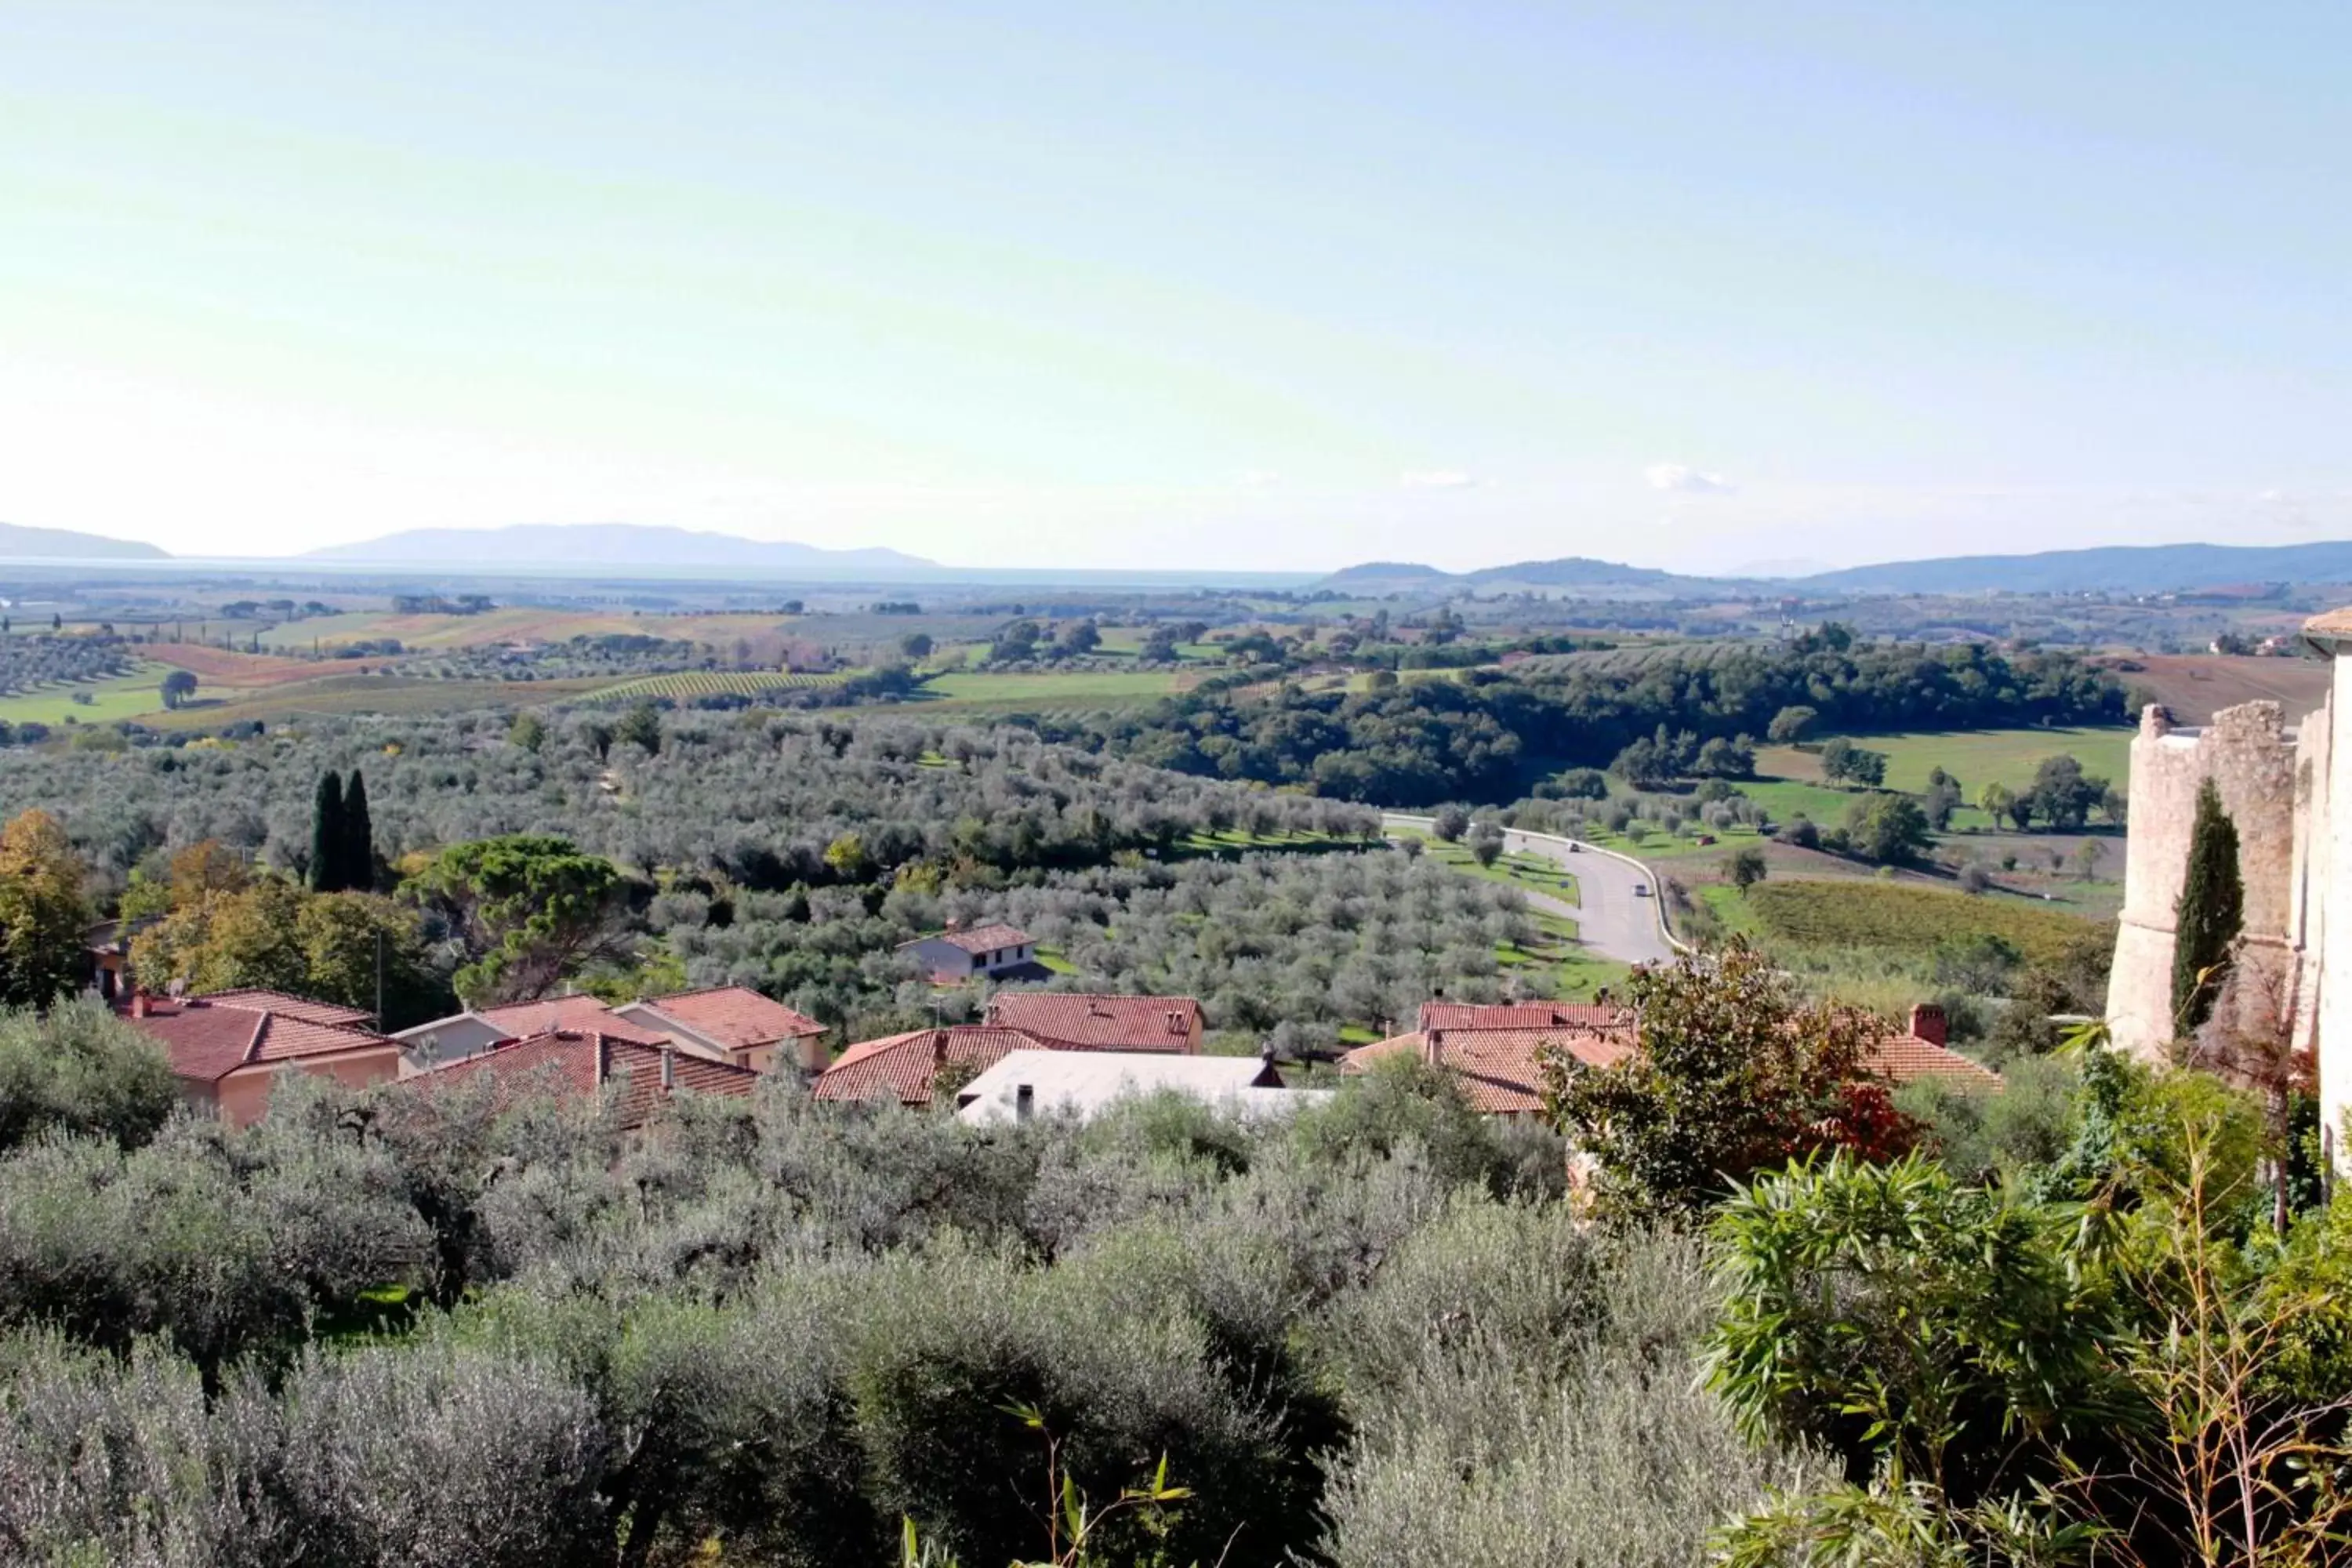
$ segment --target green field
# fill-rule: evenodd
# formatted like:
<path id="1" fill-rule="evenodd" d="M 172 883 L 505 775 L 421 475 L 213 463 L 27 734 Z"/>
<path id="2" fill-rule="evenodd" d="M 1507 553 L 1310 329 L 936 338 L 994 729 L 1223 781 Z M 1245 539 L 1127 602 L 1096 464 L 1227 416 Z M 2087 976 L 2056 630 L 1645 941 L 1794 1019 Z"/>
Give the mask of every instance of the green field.
<path id="1" fill-rule="evenodd" d="M 1838 826 L 1860 795 L 1817 783 L 1783 777 L 1762 777 L 1753 780 L 1734 781 L 1738 790 L 1769 813 L 1774 823 L 1783 823 L 1801 814 L 1823 827 Z"/>
<path id="2" fill-rule="evenodd" d="M 2014 790 L 2030 784 L 2036 766 L 2042 759 L 2064 753 L 2077 758 L 2086 773 L 2126 785 L 2132 729 L 2119 726 L 2096 728 L 2040 728 L 1961 732 L 1920 732 L 1853 737 L 1856 744 L 1888 754 L 1887 787 L 1916 793 L 1926 789 L 1930 770 L 1938 765 L 1958 779 L 1971 803 L 1988 784 L 2000 783 Z M 1759 773 L 1800 782 L 1820 780 L 1817 750 L 1768 746 L 1758 752 Z"/>
<path id="3" fill-rule="evenodd" d="M 703 695 L 730 693 L 754 696 L 765 690 L 814 688 L 841 684 L 847 677 L 843 673 L 816 674 L 811 673 L 791 674 L 775 671 L 732 672 L 696 671 L 635 678 L 597 690 L 589 700 L 599 702 L 646 700 L 658 698 L 687 699 Z"/>
<path id="4" fill-rule="evenodd" d="M 2073 943 L 2097 933 L 2099 923 L 2011 898 L 1966 894 L 1915 885 L 1871 880 L 1771 880 L 1751 888 L 1744 898 L 1727 887 L 1706 890 L 1707 901 L 1732 929 L 1752 934 L 1767 945 L 1852 952 L 1864 951 L 1925 958 L 1948 940 L 1986 934 L 2008 940 L 2030 961 L 2055 960 Z"/>
<path id="5" fill-rule="evenodd" d="M 1086 669 L 1064 673 L 955 672 L 936 676 L 927 681 L 918 698 L 927 705 L 984 708 L 1082 706 L 1142 702 L 1171 694 L 1180 689 L 1180 678 L 1174 671 Z"/>
<path id="6" fill-rule="evenodd" d="M 0 721 L 14 723 L 35 721 L 59 727 L 70 720 L 83 724 L 106 723 L 142 717 L 163 709 L 159 684 L 170 667 L 150 662 L 125 675 L 100 681 L 51 686 L 0 698 Z M 77 693 L 92 699 L 87 705 L 74 701 Z"/>

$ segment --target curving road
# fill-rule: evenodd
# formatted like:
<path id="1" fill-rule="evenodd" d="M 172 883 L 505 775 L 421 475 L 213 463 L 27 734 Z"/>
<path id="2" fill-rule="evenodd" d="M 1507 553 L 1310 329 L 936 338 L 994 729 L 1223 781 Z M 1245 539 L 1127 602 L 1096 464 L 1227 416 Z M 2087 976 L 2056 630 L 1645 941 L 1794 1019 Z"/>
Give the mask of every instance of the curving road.
<path id="1" fill-rule="evenodd" d="M 1555 860 L 1577 878 L 1579 906 L 1559 905 L 1556 910 L 1576 920 L 1580 943 L 1600 956 L 1628 963 L 1670 963 L 1677 952 L 1663 927 L 1654 877 L 1639 862 L 1587 846 L 1572 851 L 1570 840 L 1550 835 L 1508 830 L 1504 837 L 1506 852 L 1531 852 Z M 1432 817 L 1387 812 L 1382 823 L 1426 831 L 1434 824 Z M 1531 905 L 1547 908 L 1558 902 L 1532 891 L 1526 893 Z"/>

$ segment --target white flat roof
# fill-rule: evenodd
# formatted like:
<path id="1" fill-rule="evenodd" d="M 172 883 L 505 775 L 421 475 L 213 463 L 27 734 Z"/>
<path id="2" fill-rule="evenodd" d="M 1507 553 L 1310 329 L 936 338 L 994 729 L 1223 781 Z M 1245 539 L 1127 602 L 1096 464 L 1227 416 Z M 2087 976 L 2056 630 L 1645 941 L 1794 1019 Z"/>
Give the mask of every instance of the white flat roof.
<path id="1" fill-rule="evenodd" d="M 959 1118 L 975 1125 L 1017 1119 L 1023 1088 L 1029 1089 L 1032 1114 L 1074 1113 L 1089 1117 L 1121 1099 L 1173 1089 L 1243 1115 L 1286 1114 L 1329 1097 L 1331 1091 L 1255 1087 L 1267 1064 L 1256 1057 L 1186 1056 L 1171 1053 L 1028 1049 L 1013 1051 L 976 1077 L 959 1094 Z"/>

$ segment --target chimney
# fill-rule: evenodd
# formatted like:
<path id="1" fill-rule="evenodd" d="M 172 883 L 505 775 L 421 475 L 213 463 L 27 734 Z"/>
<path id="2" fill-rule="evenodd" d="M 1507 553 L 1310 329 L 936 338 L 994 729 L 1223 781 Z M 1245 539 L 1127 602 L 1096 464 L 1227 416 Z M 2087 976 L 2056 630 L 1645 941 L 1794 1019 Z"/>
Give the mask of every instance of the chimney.
<path id="1" fill-rule="evenodd" d="M 1422 1037 L 1422 1058 L 1428 1066 L 1434 1067 L 1442 1065 L 1442 1046 L 1441 1030 L 1423 1030 Z"/>
<path id="2" fill-rule="evenodd" d="M 1948 1025 L 1944 1010 L 1939 1005 L 1921 1004 L 1913 1006 L 1910 1012 L 1909 1029 L 1912 1036 L 1940 1047 L 1948 1042 Z"/>
<path id="3" fill-rule="evenodd" d="M 661 1087 L 665 1094 L 674 1093 L 676 1087 L 676 1050 L 674 1046 L 666 1045 L 662 1047 L 660 1059 Z"/>
<path id="4" fill-rule="evenodd" d="M 959 918 L 950 917 L 945 920 L 943 931 L 950 934 L 960 931 L 961 923 Z"/>
<path id="5" fill-rule="evenodd" d="M 150 1002 L 149 994 L 143 986 L 134 986 L 130 1002 L 130 1016 L 133 1019 L 143 1019 L 149 1016 Z"/>

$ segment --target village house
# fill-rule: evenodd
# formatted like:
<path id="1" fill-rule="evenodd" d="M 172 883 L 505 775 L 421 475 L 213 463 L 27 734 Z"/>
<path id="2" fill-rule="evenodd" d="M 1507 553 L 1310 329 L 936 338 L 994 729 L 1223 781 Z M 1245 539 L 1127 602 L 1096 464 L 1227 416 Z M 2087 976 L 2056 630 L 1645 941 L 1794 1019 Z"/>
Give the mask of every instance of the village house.
<path id="1" fill-rule="evenodd" d="M 971 1125 L 987 1125 L 1023 1121 L 1045 1114 L 1089 1120 L 1124 1100 L 1162 1092 L 1185 1094 L 1225 1113 L 1244 1118 L 1284 1116 L 1331 1097 L 1331 1090 L 1289 1089 L 1273 1061 L 1262 1058 L 1195 1056 L 1152 1052 L 1024 1048 L 1011 1051 L 956 1092 L 959 1119 Z"/>
<path id="2" fill-rule="evenodd" d="M 273 1088 L 287 1072 L 317 1073 L 353 1089 L 390 1081 L 400 1075 L 401 1043 L 373 1031 L 368 1013 L 264 990 L 244 989 L 192 997 L 155 996 L 136 989 L 123 1001 L 119 1016 L 162 1046 L 184 1098 L 234 1126 L 246 1126 L 264 1114 Z"/>
<path id="3" fill-rule="evenodd" d="M 1038 1041 L 1020 1031 L 979 1026 L 953 1026 L 920 1029 L 855 1044 L 845 1048 L 816 1080 L 811 1091 L 815 1099 L 833 1101 L 887 1102 L 922 1108 L 932 1103 L 934 1081 L 943 1071 L 965 1082 L 1015 1050 L 1037 1047 Z"/>
<path id="4" fill-rule="evenodd" d="M 991 998 L 984 1022 L 992 1026 L 1020 1030 L 1051 1048 L 1197 1053 L 1202 1040 L 1202 1013 L 1194 998 L 1104 994 L 1041 991 L 1003 992 Z"/>
<path id="5" fill-rule="evenodd" d="M 1418 1030 L 1352 1049 L 1340 1058 L 1342 1075 L 1361 1074 L 1383 1060 L 1410 1056 L 1452 1074 L 1472 1107 L 1487 1115 L 1532 1117 L 1543 1111 L 1541 1063 L 1555 1053 L 1590 1068 L 1610 1068 L 1638 1049 L 1638 1023 L 1631 1010 L 1606 1005 L 1550 1003 L 1496 1005 L 1431 1003 L 1422 1007 Z M 1939 1006 L 1913 1007 L 1906 1029 L 1877 1040 L 1864 1061 L 1869 1071 L 1898 1086 L 1928 1078 L 1986 1089 L 2000 1087 L 1999 1075 L 1947 1047 L 1947 1018 Z"/>
<path id="6" fill-rule="evenodd" d="M 690 1052 L 668 1043 L 652 1044 L 591 1027 L 557 1026 L 522 1038 L 511 1039 L 464 1058 L 403 1079 L 403 1087 L 427 1093 L 488 1079 L 500 1106 L 541 1094 L 562 1099 L 587 1099 L 610 1091 L 614 1126 L 623 1132 L 640 1131 L 679 1093 L 742 1097 L 752 1094 L 763 1078 L 761 1072 Z"/>
<path id="7" fill-rule="evenodd" d="M 899 945 L 897 951 L 914 959 L 936 983 L 954 984 L 978 977 L 1003 978 L 1016 972 L 1045 973 L 1037 963 L 1034 940 L 1025 932 L 1008 924 L 995 923 L 961 930 L 952 922 L 944 930 Z"/>
<path id="8" fill-rule="evenodd" d="M 782 1065 L 810 1078 L 825 1067 L 822 1024 L 747 987 L 727 986 L 677 993 L 614 1005 L 584 994 L 467 1010 L 401 1031 L 404 1073 L 422 1072 L 465 1060 L 505 1043 L 562 1029 L 592 1030 L 614 1039 L 648 1047 L 673 1046 L 694 1056 L 761 1072 Z"/>
<path id="9" fill-rule="evenodd" d="M 1200 1005 L 1194 998 L 1023 992 L 994 996 L 984 1023 L 919 1029 L 850 1046 L 817 1078 L 812 1092 L 819 1099 L 836 1100 L 891 1100 L 914 1107 L 931 1104 L 934 1077 L 945 1068 L 961 1083 L 986 1070 L 1014 1050 L 1059 1050 L 1077 1053 L 1116 1051 L 1188 1057 L 1199 1054 L 1202 1031 Z"/>

